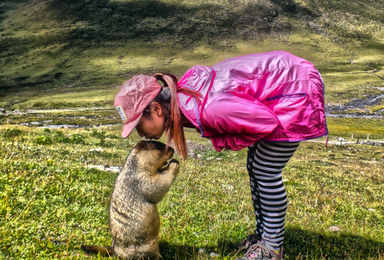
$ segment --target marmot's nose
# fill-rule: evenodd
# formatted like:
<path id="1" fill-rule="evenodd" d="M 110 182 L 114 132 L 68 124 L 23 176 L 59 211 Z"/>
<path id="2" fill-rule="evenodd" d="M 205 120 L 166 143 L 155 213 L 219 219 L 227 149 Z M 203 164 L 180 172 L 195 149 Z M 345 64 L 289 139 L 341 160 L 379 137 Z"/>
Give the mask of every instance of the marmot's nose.
<path id="1" fill-rule="evenodd" d="M 172 147 L 168 147 L 168 151 L 171 151 L 173 155 L 174 152 L 174 149 Z"/>

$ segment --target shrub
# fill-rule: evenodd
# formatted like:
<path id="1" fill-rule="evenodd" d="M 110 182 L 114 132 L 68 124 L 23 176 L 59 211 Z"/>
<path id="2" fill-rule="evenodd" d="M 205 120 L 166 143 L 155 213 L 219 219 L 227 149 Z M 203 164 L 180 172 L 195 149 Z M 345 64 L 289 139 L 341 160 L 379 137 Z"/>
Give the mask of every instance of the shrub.
<path id="1" fill-rule="evenodd" d="M 62 143 L 71 143 L 71 142 L 70 138 L 69 138 L 65 136 L 60 136 L 57 138 L 57 142 Z"/>
<path id="2" fill-rule="evenodd" d="M 93 130 L 91 134 L 92 137 L 101 138 L 105 138 L 105 136 L 106 132 L 104 131 L 98 132 L 97 130 Z"/>
<path id="3" fill-rule="evenodd" d="M 64 135 L 61 131 L 55 131 L 53 134 L 53 138 L 59 143 L 63 143 L 80 144 L 85 144 L 85 140 L 83 136 L 80 134 L 71 134 L 68 136 Z"/>
<path id="4" fill-rule="evenodd" d="M 15 128 L 11 129 L 12 128 L 6 128 L 5 130 L 1 132 L 1 136 L 4 137 L 8 138 L 9 137 L 14 137 L 18 136 L 22 134 L 22 131 L 19 129 Z"/>
<path id="5" fill-rule="evenodd" d="M 49 136 L 39 136 L 35 139 L 35 143 L 40 144 L 52 144 L 53 142 L 51 137 Z"/>
<path id="6" fill-rule="evenodd" d="M 84 137 L 80 134 L 72 134 L 69 139 L 70 139 L 70 143 L 75 144 L 85 144 L 85 142 Z"/>
<path id="7" fill-rule="evenodd" d="M 71 143 L 70 140 L 70 138 L 66 137 L 63 133 L 59 131 L 55 131 L 53 134 L 54 139 L 58 142 L 61 143 Z"/>

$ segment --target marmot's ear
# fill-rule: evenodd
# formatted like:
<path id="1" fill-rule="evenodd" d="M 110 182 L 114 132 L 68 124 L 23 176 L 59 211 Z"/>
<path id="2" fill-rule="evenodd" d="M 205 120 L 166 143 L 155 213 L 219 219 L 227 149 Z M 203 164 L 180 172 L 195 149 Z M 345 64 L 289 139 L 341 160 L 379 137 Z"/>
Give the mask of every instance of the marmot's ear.
<path id="1" fill-rule="evenodd" d="M 148 149 L 147 148 L 147 142 L 145 141 L 141 141 L 134 147 L 139 151 Z"/>

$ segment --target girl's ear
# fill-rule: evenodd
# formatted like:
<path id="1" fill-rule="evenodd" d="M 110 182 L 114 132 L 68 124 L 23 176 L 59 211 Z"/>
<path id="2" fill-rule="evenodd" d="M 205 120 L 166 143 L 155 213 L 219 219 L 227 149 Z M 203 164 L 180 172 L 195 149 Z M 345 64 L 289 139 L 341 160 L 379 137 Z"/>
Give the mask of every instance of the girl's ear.
<path id="1" fill-rule="evenodd" d="M 163 114 L 163 109 L 161 105 L 157 102 L 153 102 L 151 105 L 151 107 L 153 110 L 154 111 L 155 111 L 158 116 L 159 114 L 159 116 Z"/>

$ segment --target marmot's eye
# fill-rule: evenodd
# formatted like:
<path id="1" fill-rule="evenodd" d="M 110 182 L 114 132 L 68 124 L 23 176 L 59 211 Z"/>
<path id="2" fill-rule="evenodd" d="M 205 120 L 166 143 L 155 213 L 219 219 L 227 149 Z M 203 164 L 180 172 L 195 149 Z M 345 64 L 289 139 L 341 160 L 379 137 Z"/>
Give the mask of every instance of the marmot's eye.
<path id="1" fill-rule="evenodd" d="M 162 143 L 157 142 L 156 141 L 155 146 L 157 150 L 162 150 L 164 145 Z"/>

